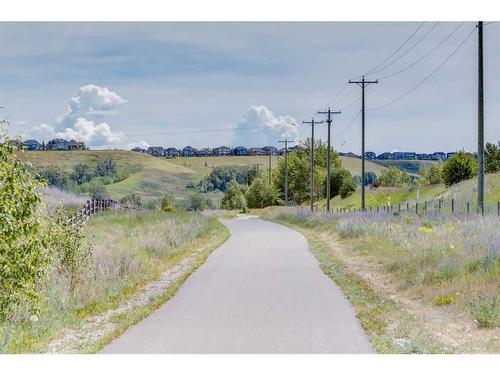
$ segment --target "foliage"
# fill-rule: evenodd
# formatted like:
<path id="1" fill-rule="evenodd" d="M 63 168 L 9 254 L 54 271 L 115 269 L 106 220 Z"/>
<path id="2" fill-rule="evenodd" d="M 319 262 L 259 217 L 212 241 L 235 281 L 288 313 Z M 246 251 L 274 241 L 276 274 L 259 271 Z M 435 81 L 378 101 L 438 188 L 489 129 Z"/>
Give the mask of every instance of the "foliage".
<path id="1" fill-rule="evenodd" d="M 487 143 L 485 147 L 485 173 L 491 173 L 500 172 L 500 140 L 497 145 L 491 143 Z"/>
<path id="2" fill-rule="evenodd" d="M 478 324 L 479 328 L 492 328 L 500 326 L 500 299 L 498 295 L 490 295 L 492 296 L 481 297 L 476 301 L 471 304 L 472 312 Z"/>
<path id="3" fill-rule="evenodd" d="M 207 208 L 207 199 L 202 193 L 196 192 L 191 194 L 188 198 L 187 209 L 189 211 L 202 211 Z"/>
<path id="4" fill-rule="evenodd" d="M 471 178 L 477 174 L 477 161 L 474 156 L 470 154 L 462 151 L 456 153 L 445 162 L 443 166 L 443 179 L 447 187 L 452 185 Z"/>
<path id="5" fill-rule="evenodd" d="M 231 165 L 227 166 L 223 166 L 215 167 L 207 177 L 200 182 L 200 187 L 203 192 L 207 192 L 217 190 L 224 192 L 226 192 L 230 183 L 233 179 L 238 183 L 242 185 L 250 185 L 257 175 L 258 169 L 253 166 L 244 166 Z"/>
<path id="6" fill-rule="evenodd" d="M 449 294 L 441 295 L 442 294 L 435 296 L 433 301 L 435 305 L 439 305 L 437 306 L 444 305 L 448 305 L 454 302 L 455 301 L 455 297 L 452 295 Z"/>
<path id="7" fill-rule="evenodd" d="M 412 179 L 408 173 L 397 168 L 393 167 L 389 167 L 383 171 L 379 178 L 379 182 L 381 186 L 388 187 L 401 187 L 412 183 Z"/>
<path id="8" fill-rule="evenodd" d="M 127 195 L 126 195 L 120 199 L 120 203 L 126 206 L 134 207 L 137 208 L 141 208 L 143 204 L 142 203 L 142 199 L 140 195 L 136 193 L 131 193 Z"/>
<path id="9" fill-rule="evenodd" d="M 246 192 L 245 197 L 249 208 L 262 208 L 273 205 L 277 204 L 277 193 L 273 186 L 269 184 L 268 179 L 261 177 L 257 177 L 252 183 Z"/>
<path id="10" fill-rule="evenodd" d="M 173 194 L 171 192 L 167 191 L 164 195 L 161 201 L 161 209 L 166 212 L 171 212 L 175 211 L 175 198 Z"/>
<path id="11" fill-rule="evenodd" d="M 247 204 L 244 193 L 243 189 L 234 178 L 229 183 L 227 190 L 222 200 L 222 204 L 221 205 L 223 209 L 228 209 L 230 210 L 235 209 L 239 209 L 243 211 L 247 211 Z"/>
<path id="12" fill-rule="evenodd" d="M 349 171 L 343 168 L 336 168 L 331 171 L 330 186 L 330 194 L 331 198 L 333 198 L 340 195 L 342 198 L 346 198 L 356 190 L 356 184 L 354 180 Z M 326 196 L 327 184 L 327 179 L 326 177 L 323 183 L 324 192 L 324 196 Z"/>
<path id="13" fill-rule="evenodd" d="M 301 144 L 299 148 L 288 154 L 288 186 L 289 196 L 291 200 L 299 204 L 304 202 L 310 198 L 310 154 L 311 140 L 309 138 Z M 314 193 L 315 197 L 319 197 L 324 196 L 324 184 L 326 173 L 326 169 L 328 149 L 326 144 L 319 139 L 314 145 L 314 185 L 315 189 Z M 273 182 L 278 192 L 280 199 L 284 200 L 285 168 L 284 158 L 281 158 L 275 170 L 273 178 Z M 331 170 L 335 170 L 342 167 L 341 160 L 335 152 L 331 152 Z"/>
<path id="14" fill-rule="evenodd" d="M 116 174 L 117 170 L 116 164 L 110 155 L 102 158 L 98 159 L 95 169 L 95 175 L 104 177 L 107 176 L 113 176 Z"/>
<path id="15" fill-rule="evenodd" d="M 90 181 L 90 180 L 93 176 L 93 172 L 91 168 L 88 164 L 83 163 L 79 163 L 74 166 L 74 168 L 71 177 L 77 184 L 82 184 L 82 183 Z"/>
<path id="16" fill-rule="evenodd" d="M 37 189 L 45 185 L 43 181 L 34 178 L 30 171 L 30 165 L 20 160 L 17 155 L 20 151 L 15 143 L 7 142 L 6 134 L 2 131 L 0 138 L 4 143 L 0 145 L 0 288 L 0 320 L 14 318 L 17 310 L 27 306 L 31 313 L 35 310 L 35 304 L 39 299 L 40 284 L 43 280 L 48 264 L 47 248 L 48 238 L 44 222 L 37 209 L 40 199 Z"/>
<path id="17" fill-rule="evenodd" d="M 430 168 L 423 165 L 420 169 L 420 176 L 418 182 L 422 185 L 428 184 L 433 185 L 439 184 L 443 182 L 443 163 L 435 163 Z"/>

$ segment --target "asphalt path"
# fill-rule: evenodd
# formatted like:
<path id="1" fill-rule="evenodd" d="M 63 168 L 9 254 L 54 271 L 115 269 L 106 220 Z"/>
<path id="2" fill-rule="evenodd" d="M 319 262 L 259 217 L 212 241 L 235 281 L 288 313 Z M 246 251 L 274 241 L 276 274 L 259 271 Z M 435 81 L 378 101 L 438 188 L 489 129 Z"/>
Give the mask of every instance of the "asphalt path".
<path id="1" fill-rule="evenodd" d="M 103 349 L 101 353 L 372 353 L 373 349 L 357 318 L 354 310 L 335 283 L 321 272 L 317 261 L 309 251 L 307 242 L 301 234 L 284 226 L 254 218 L 242 217 L 222 222 L 230 229 L 231 237 L 210 255 L 206 262 L 186 280 L 175 296 L 146 318 L 125 332 Z"/>

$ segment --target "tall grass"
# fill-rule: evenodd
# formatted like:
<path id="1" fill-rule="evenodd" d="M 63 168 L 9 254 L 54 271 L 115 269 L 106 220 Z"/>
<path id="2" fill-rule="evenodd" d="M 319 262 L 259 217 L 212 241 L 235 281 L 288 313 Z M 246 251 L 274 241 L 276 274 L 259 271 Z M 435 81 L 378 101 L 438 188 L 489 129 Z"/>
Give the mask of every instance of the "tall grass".
<path id="1" fill-rule="evenodd" d="M 67 209 L 74 208 L 79 208 L 83 206 L 88 198 L 84 196 L 79 196 L 73 193 L 60 189 L 56 187 L 44 187 L 39 190 L 42 200 L 47 206 L 50 212 L 54 210 L 59 206 Z"/>
<path id="2" fill-rule="evenodd" d="M 399 289 L 409 291 L 429 302 L 437 305 L 450 304 L 457 308 L 469 311 L 480 327 L 500 327 L 500 220 L 494 215 L 482 217 L 475 215 L 443 215 L 433 214 L 425 216 L 418 216 L 409 214 L 395 215 L 380 213 L 354 213 L 348 214 L 314 213 L 304 209 L 285 209 L 274 214 L 277 219 L 320 230 L 335 232 L 351 251 L 358 255 L 364 256 L 381 266 L 382 271 L 391 274 Z"/>
<path id="3" fill-rule="evenodd" d="M 97 215 L 91 219 L 85 231 L 86 238 L 91 246 L 91 259 L 78 283 L 72 287 L 70 280 L 54 266 L 44 292 L 43 305 L 39 314 L 30 321 L 5 323 L 0 326 L 0 352 L 30 352 L 43 350 L 44 346 L 65 327 L 77 323 L 87 316 L 114 307 L 141 286 L 154 279 L 162 272 L 176 264 L 191 251 L 187 246 L 201 236 L 209 232 L 210 226 L 209 220 L 201 215 L 192 213 L 165 213 L 158 211 L 142 211 L 144 212 L 116 213 L 109 212 Z"/>

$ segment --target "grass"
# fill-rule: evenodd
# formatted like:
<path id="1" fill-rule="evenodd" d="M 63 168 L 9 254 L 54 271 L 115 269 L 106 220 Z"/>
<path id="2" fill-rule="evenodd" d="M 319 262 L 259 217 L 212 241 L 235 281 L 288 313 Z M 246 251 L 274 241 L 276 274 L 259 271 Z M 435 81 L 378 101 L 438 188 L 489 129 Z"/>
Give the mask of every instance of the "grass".
<path id="1" fill-rule="evenodd" d="M 480 217 L 475 215 L 465 218 L 461 216 L 417 216 L 357 213 L 339 215 L 322 213 L 311 214 L 306 210 L 282 209 L 268 215 L 271 219 L 280 221 L 299 229 L 305 233 L 323 268 L 330 263 L 341 265 L 324 271 L 338 283 L 358 311 L 360 319 L 378 351 L 385 352 L 397 349 L 398 336 L 415 344 L 424 352 L 500 352 L 498 337 L 500 329 L 500 223 L 495 216 Z M 353 294 L 373 293 L 381 298 L 378 303 L 366 298 L 357 301 Z M 349 288 L 359 285 L 354 291 Z M 341 280 L 346 274 L 347 281 Z"/>
<path id="2" fill-rule="evenodd" d="M 81 275 L 81 279 L 74 290 L 69 289 L 68 281 L 55 271 L 48 282 L 40 314 L 35 321 L 6 323 L 0 326 L 0 352 L 16 353 L 43 352 L 54 338 L 58 337 L 65 328 L 77 326 L 88 317 L 115 308 L 147 283 L 157 278 L 163 272 L 172 268 L 188 256 L 192 256 L 195 249 L 206 249 L 196 255 L 199 265 L 209 253 L 227 237 L 227 232 L 216 219 L 210 219 L 198 214 L 186 213 L 164 213 L 157 211 L 146 211 L 135 213 L 104 213 L 93 217 L 86 229 L 86 235 L 91 244 L 92 256 L 90 267 Z M 147 311 L 146 307 L 141 310 L 119 318 L 121 330 L 128 326 L 135 316 L 138 320 Z M 162 298 L 172 295 L 176 290 L 174 284 Z M 177 288 L 182 280 L 176 282 Z"/>
<path id="3" fill-rule="evenodd" d="M 75 209 L 80 208 L 86 203 L 87 197 L 81 196 L 76 195 L 70 192 L 59 189 L 55 187 L 44 187 L 39 190 L 42 200 L 47 206 L 47 208 L 51 211 L 58 207 L 61 207 L 67 209 Z"/>
<path id="4" fill-rule="evenodd" d="M 374 160 L 373 162 L 384 167 L 394 167 L 415 175 L 418 175 L 422 166 L 430 167 L 434 164 L 439 163 L 438 161 L 414 160 Z"/>

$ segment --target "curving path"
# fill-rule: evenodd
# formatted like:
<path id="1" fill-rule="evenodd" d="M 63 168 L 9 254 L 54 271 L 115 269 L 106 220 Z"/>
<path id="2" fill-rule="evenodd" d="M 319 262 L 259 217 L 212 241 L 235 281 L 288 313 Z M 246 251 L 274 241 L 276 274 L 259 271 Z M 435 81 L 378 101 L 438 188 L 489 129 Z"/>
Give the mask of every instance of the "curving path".
<path id="1" fill-rule="evenodd" d="M 103 349 L 102 353 L 369 353 L 374 352 L 368 339 L 355 316 L 355 312 L 336 285 L 321 271 L 316 260 L 308 250 L 308 244 L 301 234 L 286 227 L 254 218 L 242 217 L 237 219 L 222 222 L 230 229 L 231 237 L 211 255 L 201 267 L 190 276 L 174 297 L 145 319 L 131 328 Z"/>

